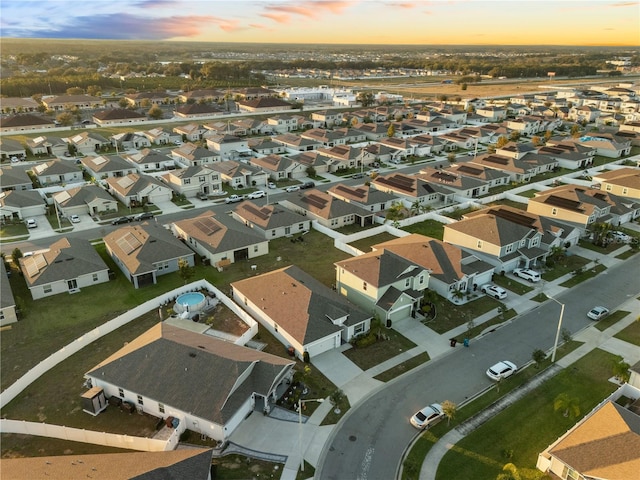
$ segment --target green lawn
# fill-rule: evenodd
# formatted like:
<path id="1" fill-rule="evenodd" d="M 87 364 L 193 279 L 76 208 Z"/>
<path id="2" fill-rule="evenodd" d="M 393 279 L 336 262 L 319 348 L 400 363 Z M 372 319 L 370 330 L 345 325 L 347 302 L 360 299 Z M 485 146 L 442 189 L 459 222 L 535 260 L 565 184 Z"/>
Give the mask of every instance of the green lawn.
<path id="1" fill-rule="evenodd" d="M 598 330 L 603 331 L 624 318 L 631 313 L 628 311 L 619 310 L 612 313 L 604 319 L 594 323 L 594 325 Z"/>
<path id="2" fill-rule="evenodd" d="M 360 368 L 365 371 L 416 346 L 416 344 L 393 329 L 382 328 L 381 333 L 385 338 L 365 347 L 354 347 L 342 353 Z"/>
<path id="3" fill-rule="evenodd" d="M 630 325 L 614 336 L 614 337 L 632 344 L 640 346 L 640 316 Z"/>
<path id="4" fill-rule="evenodd" d="M 477 317 L 502 305 L 499 301 L 485 295 L 483 295 L 470 302 L 463 305 L 455 305 L 443 298 L 438 296 L 435 302 L 436 308 L 436 319 L 425 322 L 425 325 L 440 334 L 447 332 L 461 325 L 466 324 Z"/>
<path id="5" fill-rule="evenodd" d="M 553 262 L 552 268 L 541 274 L 544 281 L 552 281 L 561 277 L 578 269 L 585 267 L 590 261 L 589 259 L 576 255 L 566 255 L 561 258 Z"/>
<path id="6" fill-rule="evenodd" d="M 444 229 L 444 224 L 435 220 L 425 220 L 425 221 L 404 227 L 402 229 L 410 233 L 415 233 L 427 236 L 433 238 L 441 240 L 443 239 Z"/>
<path id="7" fill-rule="evenodd" d="M 525 284 L 506 276 L 502 275 L 494 275 L 493 282 L 498 285 L 518 295 L 523 295 L 530 292 L 534 289 L 532 286 Z"/>
<path id="8" fill-rule="evenodd" d="M 592 268 L 581 272 L 575 275 L 568 280 L 560 284 L 560 286 L 567 288 L 573 287 L 582 282 L 590 279 L 602 272 L 606 270 L 606 266 L 599 264 Z"/>
<path id="9" fill-rule="evenodd" d="M 374 377 L 377 380 L 385 382 L 389 381 L 407 372 L 412 369 L 421 365 L 431 360 L 427 352 L 417 355 L 410 359 L 389 369 Z"/>
<path id="10" fill-rule="evenodd" d="M 351 243 L 351 246 L 360 250 L 364 252 L 370 252 L 372 246 L 381 243 L 399 238 L 395 236 L 386 232 L 384 232 L 377 235 L 365 238 Z"/>
<path id="11" fill-rule="evenodd" d="M 466 478 L 494 480 L 500 472 L 503 465 L 509 462 L 513 463 L 521 470 L 535 469 L 538 454 L 575 424 L 577 420 L 569 418 L 553 411 L 553 401 L 560 393 L 568 393 L 579 400 L 581 415 L 586 414 L 605 397 L 615 390 L 616 386 L 607 381 L 611 374 L 611 364 L 616 356 L 600 350 L 595 350 L 508 408 L 463 439 L 445 455 L 437 470 L 436 479 Z"/>

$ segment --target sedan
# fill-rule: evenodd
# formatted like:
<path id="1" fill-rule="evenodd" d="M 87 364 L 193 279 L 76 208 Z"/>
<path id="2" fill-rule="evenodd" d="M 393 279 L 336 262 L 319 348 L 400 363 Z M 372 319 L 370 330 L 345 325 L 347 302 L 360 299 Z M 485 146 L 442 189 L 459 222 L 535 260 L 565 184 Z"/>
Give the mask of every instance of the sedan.
<path id="1" fill-rule="evenodd" d="M 492 379 L 498 381 L 502 379 L 506 378 L 510 376 L 517 371 L 517 367 L 514 363 L 507 361 L 501 361 L 490 367 L 486 372 L 487 376 Z"/>
<path id="2" fill-rule="evenodd" d="M 72 223 L 79 223 L 81 221 L 79 216 L 74 214 L 75 215 L 71 215 L 69 218 Z"/>
<path id="3" fill-rule="evenodd" d="M 286 188 L 285 191 L 288 193 L 296 192 L 300 190 L 300 188 L 298 185 L 294 185 Z"/>
<path id="4" fill-rule="evenodd" d="M 603 306 L 596 306 L 591 309 L 587 314 L 588 318 L 592 319 L 593 320 L 599 320 L 603 318 L 609 314 L 609 309 Z"/>
<path id="5" fill-rule="evenodd" d="M 124 216 L 116 219 L 111 222 L 112 225 L 116 225 L 123 224 L 131 222 L 131 218 Z"/>
<path id="6" fill-rule="evenodd" d="M 32 218 L 33 219 L 27 219 L 26 222 L 27 228 L 31 229 L 33 228 L 37 228 L 38 225 L 36 220 Z"/>
<path id="7" fill-rule="evenodd" d="M 441 404 L 432 404 L 425 407 L 413 415 L 410 419 L 410 423 L 415 427 L 421 429 L 427 429 L 436 422 L 443 417 L 444 413 Z"/>
<path id="8" fill-rule="evenodd" d="M 497 299 L 504 299 L 507 295 L 507 291 L 501 287 L 492 284 L 482 285 L 480 291 L 488 295 Z"/>

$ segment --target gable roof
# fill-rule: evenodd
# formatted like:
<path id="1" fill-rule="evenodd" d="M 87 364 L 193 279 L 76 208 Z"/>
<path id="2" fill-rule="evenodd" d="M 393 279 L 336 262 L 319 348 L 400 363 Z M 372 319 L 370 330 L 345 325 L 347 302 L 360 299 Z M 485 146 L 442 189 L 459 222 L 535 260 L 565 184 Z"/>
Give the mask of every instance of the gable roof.
<path id="1" fill-rule="evenodd" d="M 5 207 L 11 207 L 20 208 L 32 206 L 43 205 L 43 207 L 46 203 L 40 194 L 38 190 L 8 190 L 0 193 L 0 206 Z"/>
<path id="2" fill-rule="evenodd" d="M 372 216 L 373 213 L 357 205 L 348 203 L 325 192 L 316 189 L 312 189 L 294 193 L 289 195 L 286 200 L 294 205 L 307 211 L 321 218 L 328 219 L 343 217 L 347 215 Z"/>
<path id="3" fill-rule="evenodd" d="M 27 184 L 31 186 L 32 181 L 28 175 L 23 167 L 16 167 L 9 165 L 0 167 L 0 182 L 4 190 L 10 186 Z"/>
<path id="4" fill-rule="evenodd" d="M 133 110 L 118 108 L 114 108 L 116 109 L 111 109 L 99 111 L 93 114 L 94 118 L 101 121 L 110 120 L 135 119 L 146 119 L 146 115 L 137 112 Z"/>
<path id="5" fill-rule="evenodd" d="M 372 188 L 368 185 L 363 185 L 351 186 L 339 183 L 327 189 L 328 193 L 345 201 L 350 201 L 366 205 L 372 205 L 385 203 L 397 199 L 394 195 Z"/>
<path id="6" fill-rule="evenodd" d="M 250 201 L 244 201 L 235 208 L 234 213 L 244 220 L 259 227 L 264 230 L 268 230 L 308 221 L 308 219 L 303 216 L 283 208 L 277 204 L 271 205 L 266 205 L 261 207 Z"/>
<path id="7" fill-rule="evenodd" d="M 103 204 L 116 203 L 116 200 L 112 197 L 102 188 L 96 185 L 91 184 L 78 187 L 75 187 L 51 194 L 57 204 L 64 208 L 67 207 L 82 205 L 86 205 L 97 200 L 102 200 Z M 113 205 L 114 209 L 117 205 Z"/>
<path id="8" fill-rule="evenodd" d="M 336 267 L 345 269 L 360 279 L 375 287 L 382 287 L 387 286 L 401 279 L 414 277 L 418 271 L 424 270 L 413 263 L 391 251 L 381 249 L 350 258 L 336 263 Z"/>

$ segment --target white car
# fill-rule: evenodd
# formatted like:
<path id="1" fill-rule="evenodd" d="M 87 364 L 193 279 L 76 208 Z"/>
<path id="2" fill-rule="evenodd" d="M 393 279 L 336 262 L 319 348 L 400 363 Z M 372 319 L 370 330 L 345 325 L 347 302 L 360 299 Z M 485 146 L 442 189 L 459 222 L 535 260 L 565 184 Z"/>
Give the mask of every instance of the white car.
<path id="1" fill-rule="evenodd" d="M 72 223 L 79 223 L 81 221 L 79 216 L 74 214 L 75 215 L 71 215 L 69 218 Z"/>
<path id="2" fill-rule="evenodd" d="M 541 277 L 540 273 L 531 269 L 523 268 L 517 268 L 512 272 L 515 276 L 529 281 L 533 283 L 540 281 Z"/>
<path id="3" fill-rule="evenodd" d="M 603 318 L 609 314 L 609 309 L 603 306 L 596 306 L 591 309 L 587 314 L 588 318 L 592 319 L 593 320 L 599 320 Z"/>
<path id="4" fill-rule="evenodd" d="M 300 188 L 298 185 L 294 185 L 286 188 L 285 191 L 288 193 L 296 192 L 300 190 Z"/>
<path id="5" fill-rule="evenodd" d="M 443 417 L 444 413 L 441 405 L 435 403 L 425 407 L 419 411 L 414 414 L 410 419 L 410 423 L 415 427 L 421 429 L 427 429 L 436 422 Z"/>
<path id="6" fill-rule="evenodd" d="M 501 379 L 507 378 L 517 371 L 517 368 L 515 364 L 509 361 L 501 361 L 490 367 L 486 372 L 487 376 L 492 379 L 497 381 Z"/>
<path id="7" fill-rule="evenodd" d="M 267 185 L 269 189 L 276 189 L 277 187 L 275 183 L 273 182 L 269 182 L 268 185 Z"/>
<path id="8" fill-rule="evenodd" d="M 507 295 L 507 291 L 503 288 L 496 285 L 491 284 L 487 284 L 480 287 L 481 292 L 486 294 L 497 299 L 504 299 Z"/>
<path id="9" fill-rule="evenodd" d="M 611 231 L 609 235 L 612 240 L 616 243 L 622 243 L 626 244 L 630 242 L 632 237 L 628 235 L 623 232 L 619 231 Z"/>
<path id="10" fill-rule="evenodd" d="M 247 195 L 247 199 L 256 199 L 261 198 L 266 196 L 266 192 L 265 192 L 262 190 L 259 190 L 252 192 Z"/>
<path id="11" fill-rule="evenodd" d="M 33 219 L 27 219 L 26 222 L 26 227 L 30 229 L 37 228 L 37 222 L 36 220 L 32 218 Z"/>

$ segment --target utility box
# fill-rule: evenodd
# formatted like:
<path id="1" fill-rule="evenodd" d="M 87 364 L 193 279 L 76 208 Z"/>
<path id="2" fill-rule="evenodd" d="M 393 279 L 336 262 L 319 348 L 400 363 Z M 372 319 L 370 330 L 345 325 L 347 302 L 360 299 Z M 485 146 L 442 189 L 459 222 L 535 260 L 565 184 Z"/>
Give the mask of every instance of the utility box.
<path id="1" fill-rule="evenodd" d="M 83 411 L 92 415 L 96 416 L 100 413 L 106 409 L 108 404 L 102 387 L 93 387 L 82 395 L 82 405 Z"/>

